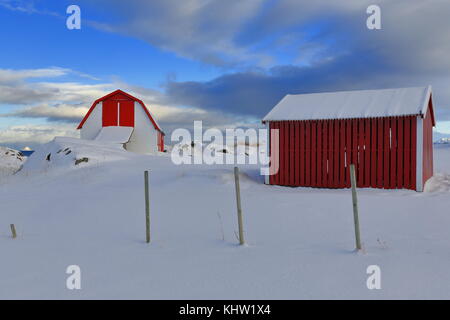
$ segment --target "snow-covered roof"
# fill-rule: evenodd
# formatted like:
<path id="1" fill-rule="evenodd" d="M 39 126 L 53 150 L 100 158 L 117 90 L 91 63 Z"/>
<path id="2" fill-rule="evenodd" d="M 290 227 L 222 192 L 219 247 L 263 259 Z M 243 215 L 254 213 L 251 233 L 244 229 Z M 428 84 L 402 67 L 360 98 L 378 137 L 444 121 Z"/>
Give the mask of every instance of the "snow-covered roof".
<path id="1" fill-rule="evenodd" d="M 396 116 L 415 115 L 425 115 L 427 110 L 428 104 L 431 94 L 431 86 L 426 87 L 418 87 L 393 89 L 371 90 L 333 92 L 321 93 L 286 95 L 263 119 L 263 121 L 290 120 L 309 120 L 334 119 L 370 118 Z"/>

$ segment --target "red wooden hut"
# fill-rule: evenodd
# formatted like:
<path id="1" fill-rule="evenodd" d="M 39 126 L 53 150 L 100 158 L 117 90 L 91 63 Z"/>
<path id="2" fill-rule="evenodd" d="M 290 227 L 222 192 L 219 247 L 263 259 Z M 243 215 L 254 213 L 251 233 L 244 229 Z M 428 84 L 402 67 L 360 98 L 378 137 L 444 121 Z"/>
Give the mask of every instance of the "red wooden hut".
<path id="1" fill-rule="evenodd" d="M 92 105 L 78 127 L 82 139 L 116 142 L 120 142 L 129 151 L 140 153 L 153 153 L 159 151 L 164 151 L 164 133 L 159 125 L 150 111 L 141 100 L 121 90 L 116 90 L 96 100 Z"/>
<path id="2" fill-rule="evenodd" d="M 422 191 L 426 181 L 433 175 L 433 152 L 432 129 L 435 125 L 431 87 L 355 91 L 286 95 L 262 120 L 268 128 L 279 130 L 279 141 L 269 140 L 272 165 L 280 167 L 276 173 L 266 177 L 266 184 L 289 186 L 298 186 L 328 188 L 350 188 L 349 165 L 353 163 L 356 167 L 358 187 L 367 187 L 391 189 L 409 189 Z M 277 155 L 274 150 L 279 150 Z"/>

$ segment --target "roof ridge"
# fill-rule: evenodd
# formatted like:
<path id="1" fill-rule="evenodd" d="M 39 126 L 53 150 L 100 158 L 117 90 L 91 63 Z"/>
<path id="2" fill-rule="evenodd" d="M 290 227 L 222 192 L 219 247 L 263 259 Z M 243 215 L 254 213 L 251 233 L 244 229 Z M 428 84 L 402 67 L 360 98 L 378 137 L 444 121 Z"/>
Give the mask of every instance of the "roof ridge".
<path id="1" fill-rule="evenodd" d="M 310 120 L 333 119 L 370 118 L 410 115 L 418 115 L 426 111 L 428 104 L 428 98 L 431 94 L 431 86 L 377 89 L 356 90 L 327 92 L 322 92 L 302 94 L 289 94 L 283 97 L 278 103 L 263 119 L 263 121 L 278 120 Z"/>

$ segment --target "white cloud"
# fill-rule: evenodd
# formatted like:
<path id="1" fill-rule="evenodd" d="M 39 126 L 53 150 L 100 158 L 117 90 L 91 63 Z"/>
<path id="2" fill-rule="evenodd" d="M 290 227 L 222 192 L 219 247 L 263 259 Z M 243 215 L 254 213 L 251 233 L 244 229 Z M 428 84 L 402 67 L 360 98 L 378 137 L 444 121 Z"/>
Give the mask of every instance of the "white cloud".
<path id="1" fill-rule="evenodd" d="M 36 8 L 34 1 L 28 0 L 0 0 L 0 6 L 9 10 L 14 11 L 30 14 L 40 14 L 61 17 L 61 15 L 55 12 L 39 9 Z"/>
<path id="2" fill-rule="evenodd" d="M 50 121 L 67 121 L 72 122 L 81 120 L 88 110 L 88 108 L 84 106 L 80 106 L 65 104 L 52 105 L 44 104 L 34 106 L 30 107 L 26 107 L 0 116 L 7 117 L 34 118 L 45 118 Z"/>
<path id="3" fill-rule="evenodd" d="M 71 73 L 70 69 L 53 67 L 51 68 L 29 69 L 16 70 L 12 69 L 0 69 L 0 83 L 13 83 L 33 78 L 46 78 L 59 77 Z"/>
<path id="4" fill-rule="evenodd" d="M 76 82 L 66 82 L 42 81 L 44 79 L 53 79 L 71 75 L 81 78 L 95 79 L 95 77 L 65 68 L 51 67 L 53 68 L 25 69 L 0 69 L 0 103 L 11 104 L 26 104 L 49 103 L 49 101 L 86 103 L 99 95 L 111 89 L 112 83 L 94 84 L 87 84 Z"/>
<path id="5" fill-rule="evenodd" d="M 382 67 L 391 68 L 395 73 L 400 68 L 404 72 L 448 72 L 450 68 L 448 53 L 450 49 L 450 20 L 448 16 L 450 9 L 450 0 L 380 0 L 376 2 L 381 8 L 383 30 L 371 31 L 366 28 L 367 6 L 374 4 L 372 0 L 282 0 L 274 1 L 252 0 L 183 0 L 129 0 L 125 2 L 118 0 L 100 0 L 89 4 L 112 14 L 120 13 L 113 22 L 105 20 L 92 23 L 104 30 L 121 33 L 144 40 L 155 46 L 175 53 L 181 56 L 220 66 L 240 65 L 265 67 L 277 65 L 281 56 L 290 63 L 305 65 L 335 58 L 342 54 L 357 52 L 377 57 Z M 280 45 L 280 38 L 284 38 L 288 42 Z"/>
<path id="6" fill-rule="evenodd" d="M 41 125 L 35 125 L 25 124 L 23 125 L 18 125 L 10 126 L 1 130 L 0 131 L 0 144 L 25 144 L 23 145 L 45 143 L 51 141 L 56 136 L 79 137 L 79 134 L 73 125 L 63 124 Z"/>
<path id="7" fill-rule="evenodd" d="M 76 129 L 77 124 L 87 112 L 93 101 L 118 88 L 130 93 L 143 100 L 162 127 L 168 135 L 175 128 L 181 127 L 188 128 L 192 127 L 194 120 L 203 120 L 207 126 L 233 124 L 239 117 L 212 110 L 210 111 L 194 107 L 183 107 L 168 103 L 167 97 L 161 92 L 153 89 L 135 86 L 119 80 L 94 84 L 88 84 L 81 82 L 70 82 L 38 81 L 42 78 L 53 78 L 71 74 L 77 74 L 77 72 L 69 69 L 55 68 L 45 69 L 13 70 L 0 69 L 0 109 L 6 105 L 10 108 L 14 105 L 13 111 L 9 110 L 0 114 L 1 118 L 14 118 L 14 123 L 23 122 L 19 125 L 7 126 L 0 131 L 0 144 L 29 144 L 44 143 L 50 141 L 56 136 L 78 136 Z M 42 118 L 44 123 L 38 125 L 27 123 L 27 119 L 35 119 Z"/>
<path id="8" fill-rule="evenodd" d="M 221 1 L 199 0 L 184 0 L 144 1 L 138 0 L 125 2 L 117 0 L 99 0 L 95 5 L 114 12 L 117 8 L 121 13 L 120 18 L 121 22 L 109 23 L 105 21 L 90 22 L 92 25 L 106 31 L 116 32 L 133 36 L 144 40 L 162 49 L 174 52 L 181 56 L 217 65 L 237 64 L 255 60 L 264 65 L 270 61 L 270 57 L 264 54 L 260 54 L 236 44 L 234 39 L 241 29 L 245 27 L 246 22 L 256 17 L 265 0 L 235 0 Z"/>

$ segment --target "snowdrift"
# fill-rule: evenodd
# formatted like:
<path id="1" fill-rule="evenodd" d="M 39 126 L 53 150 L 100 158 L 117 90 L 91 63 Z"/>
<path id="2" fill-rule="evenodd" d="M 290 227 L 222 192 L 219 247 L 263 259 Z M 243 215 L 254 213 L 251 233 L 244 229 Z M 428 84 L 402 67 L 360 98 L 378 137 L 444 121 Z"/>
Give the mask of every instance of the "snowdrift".
<path id="1" fill-rule="evenodd" d="M 247 246 L 239 246 L 236 235 L 237 225 L 233 165 L 173 165 L 169 154 L 139 155 L 126 151 L 118 145 L 66 138 L 57 138 L 36 151 L 8 183 L 0 184 L 0 202 L 2 206 L 2 222 L 0 226 L 0 242 L 2 257 L 0 299 L 311 299 L 449 299 L 450 268 L 448 256 L 450 216 L 448 210 L 450 199 L 446 186 L 450 180 L 450 148 L 435 148 L 436 180 L 428 186 L 438 192 L 419 193 L 409 190 L 359 189 L 358 193 L 362 241 L 367 254 L 355 254 L 351 191 L 347 189 L 290 188 L 264 185 L 257 165 L 239 165 L 241 176 L 241 197 Z M 150 170 L 151 244 L 145 242 L 144 170 Z M 66 290 L 66 267 L 74 264 L 82 268 L 82 291 Z M 368 265 L 379 265 L 382 271 L 382 290 L 367 290 Z M 18 239 L 8 238 L 10 222 L 17 227 Z"/>
<path id="2" fill-rule="evenodd" d="M 25 158 L 21 152 L 16 150 L 5 147 L 0 147 L 0 176 L 5 176 L 13 174 L 19 170 L 22 166 L 25 161 Z"/>
<path id="3" fill-rule="evenodd" d="M 180 154 L 182 153 L 186 155 L 193 156 L 194 152 L 207 153 L 213 155 L 217 153 L 220 154 L 225 154 L 242 155 L 248 156 L 253 155 L 258 153 L 259 144 L 250 144 L 245 142 L 241 144 L 235 142 L 230 145 L 225 144 L 213 143 L 196 143 L 192 142 L 191 144 L 183 144 L 179 143 L 168 149 L 171 152 L 177 152 Z M 264 143 L 263 141 L 260 143 Z"/>
<path id="4" fill-rule="evenodd" d="M 97 165 L 100 163 L 128 159 L 139 156 L 133 153 L 128 152 L 119 144 L 113 142 L 89 140 L 85 140 L 81 139 L 64 137 L 57 137 L 52 141 L 43 145 L 34 152 L 23 166 L 21 173 L 28 174 L 32 172 L 47 172 L 48 170 L 65 169 L 73 169 L 85 166 Z"/>

